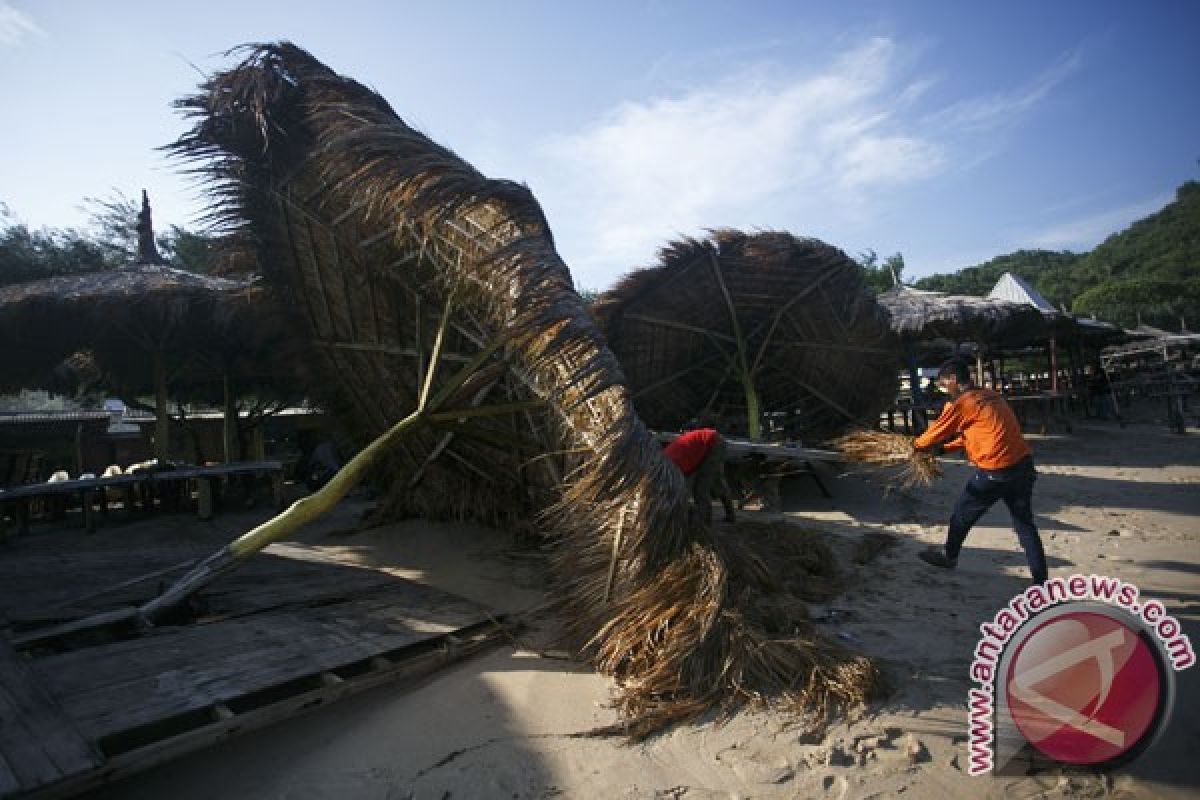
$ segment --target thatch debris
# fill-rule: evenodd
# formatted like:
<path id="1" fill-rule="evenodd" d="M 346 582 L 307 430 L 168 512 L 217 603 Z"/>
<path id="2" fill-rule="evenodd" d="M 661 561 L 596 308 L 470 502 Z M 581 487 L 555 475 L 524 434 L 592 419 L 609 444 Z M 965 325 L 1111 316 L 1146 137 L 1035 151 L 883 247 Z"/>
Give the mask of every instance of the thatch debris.
<path id="1" fill-rule="evenodd" d="M 211 183 L 214 223 L 250 246 L 271 285 L 293 312 L 293 331 L 322 380 L 326 403 L 375 449 L 389 430 L 394 509 L 437 515 L 455 514 L 488 520 L 523 517 L 536 510 L 553 542 L 554 589 L 582 654 L 621 681 L 619 704 L 631 722 L 625 731 L 639 736 L 681 718 L 748 699 L 783 700 L 821 712 L 860 701 L 881 684 L 872 662 L 811 635 L 780 637 L 769 633 L 761 616 L 740 609 L 750 560 L 690 514 L 685 483 L 635 412 L 620 367 L 574 289 L 538 204 L 525 186 L 487 179 L 448 150 L 407 126 L 379 95 L 329 69 L 294 44 L 251 46 L 240 64 L 207 80 L 200 94 L 181 103 L 196 123 L 172 148 Z"/>
<path id="2" fill-rule="evenodd" d="M 781 232 L 746 233 L 722 228 L 704 239 L 682 239 L 663 248 L 658 266 L 634 271 L 598 299 L 591 309 L 624 371 L 638 412 L 651 427 L 676 431 L 698 416 L 715 416 L 724 431 L 757 439 L 760 414 L 767 411 L 790 415 L 789 433 L 807 443 L 817 443 L 857 425 L 872 422 L 895 398 L 900 350 L 886 317 L 865 285 L 860 268 L 840 250 L 822 242 Z"/>
<path id="3" fill-rule="evenodd" d="M 885 682 L 873 663 L 818 635 L 809 620 L 806 601 L 826 601 L 841 591 L 840 574 L 831 549 L 813 533 L 785 523 L 742 522 L 719 530 L 715 550 L 698 546 L 616 604 L 615 616 L 594 640 L 597 666 L 617 679 L 621 692 L 616 703 L 624 715 L 621 722 L 596 733 L 620 733 L 639 740 L 671 723 L 712 709 L 724 714 L 744 704 L 777 706 L 808 717 L 809 723 L 822 724 L 836 708 L 859 705 L 881 692 Z"/>
<path id="4" fill-rule="evenodd" d="M 870 430 L 863 430 L 847 434 L 833 441 L 832 445 L 842 452 L 849 462 L 880 467 L 900 467 L 890 473 L 888 481 L 890 486 L 901 489 L 924 488 L 930 487 L 943 472 L 932 453 L 916 450 L 913 445 L 913 437 L 901 434 Z"/>

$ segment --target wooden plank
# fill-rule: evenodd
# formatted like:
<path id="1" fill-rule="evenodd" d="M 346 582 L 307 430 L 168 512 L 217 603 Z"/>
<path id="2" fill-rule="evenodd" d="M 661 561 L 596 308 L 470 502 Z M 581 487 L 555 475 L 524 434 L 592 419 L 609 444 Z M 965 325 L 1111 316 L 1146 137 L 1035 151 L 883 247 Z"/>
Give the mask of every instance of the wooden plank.
<path id="1" fill-rule="evenodd" d="M 102 758 L 40 684 L 35 673 L 19 658 L 6 639 L 0 638 L 0 796 L 31 789 L 60 780 L 66 776 L 96 768 L 102 763 Z"/>
<path id="2" fill-rule="evenodd" d="M 153 580 L 141 581 L 145 576 L 178 568 L 181 560 L 206 556 L 225 542 L 223 537 L 206 537 L 198 541 L 178 540 L 153 546 L 115 539 L 85 538 L 81 535 L 75 540 L 49 540 L 50 547 L 30 547 L 8 553 L 0 562 L 0 612 L 13 621 L 60 621 L 144 602 L 156 595 L 159 587 Z M 318 601 L 328 595 L 363 591 L 395 582 L 391 576 L 377 570 L 341 563 L 304 548 L 277 543 L 250 560 L 241 569 L 222 578 L 203 594 L 210 613 L 224 614 L 264 609 L 304 600 Z M 73 577 L 69 583 L 59 580 L 66 571 Z"/>
<path id="3" fill-rule="evenodd" d="M 841 462 L 845 460 L 844 455 L 837 451 L 802 447 L 779 443 L 757 442 L 725 436 L 728 455 L 739 457 L 750 454 L 764 455 L 773 460 L 789 461 L 790 460 L 834 462 Z M 659 442 L 669 443 L 682 434 L 666 432 L 659 432 L 654 434 Z"/>
<path id="4" fill-rule="evenodd" d="M 163 629 L 137 639 L 41 658 L 36 663 L 47 687 L 85 734 L 97 739 L 152 722 L 231 701 L 246 694 L 356 662 L 487 620 L 489 614 L 478 606 L 426 586 L 393 577 L 394 587 L 366 597 L 313 608 L 281 610 L 180 629 Z"/>
<path id="5" fill-rule="evenodd" d="M 410 656 L 396 655 L 397 661 L 382 657 L 373 658 L 370 672 L 353 677 L 340 684 L 313 689 L 249 711 L 230 715 L 215 711 L 213 723 L 113 756 L 102 768 L 70 778 L 52 787 L 45 797 L 69 797 L 144 770 L 191 752 L 308 712 L 367 689 L 390 683 L 403 682 L 410 685 L 446 666 L 469 657 L 508 640 L 502 629 L 489 625 L 467 635 L 462 644 L 449 645 Z"/>

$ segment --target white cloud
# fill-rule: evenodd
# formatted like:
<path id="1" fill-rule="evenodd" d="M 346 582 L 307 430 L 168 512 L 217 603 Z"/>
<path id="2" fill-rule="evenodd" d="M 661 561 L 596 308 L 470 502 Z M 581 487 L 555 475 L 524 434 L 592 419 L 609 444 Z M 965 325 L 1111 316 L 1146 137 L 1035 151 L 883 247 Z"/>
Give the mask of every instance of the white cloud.
<path id="1" fill-rule="evenodd" d="M 870 191 L 927 177 L 939 171 L 946 158 L 939 144 L 904 128 L 894 113 L 928 88 L 928 82 L 894 86 L 895 45 L 888 39 L 874 39 L 840 57 L 827 70 L 786 80 L 773 79 L 760 70 L 745 70 L 711 86 L 697 88 L 675 96 L 622 104 L 588 129 L 552 140 L 546 147 L 558 182 L 566 172 L 571 186 L 561 194 L 572 206 L 571 217 L 590 221 L 583 237 L 591 243 L 590 251 L 571 259 L 576 266 L 601 265 L 623 269 L 647 261 L 653 250 L 680 232 L 695 233 L 708 225 L 785 226 L 797 216 L 809 220 L 834 204 L 852 211 Z"/>
<path id="2" fill-rule="evenodd" d="M 892 213 L 888 200 L 941 174 L 972 169 L 998 150 L 995 132 L 1035 111 L 1083 62 L 1078 50 L 1012 91 L 963 99 L 930 114 L 935 88 L 945 90 L 940 76 L 913 74 L 914 57 L 888 38 L 873 38 L 808 71 L 783 72 L 778 64 L 735 70 L 720 80 L 618 105 L 584 128 L 543 141 L 521 173 L 528 176 L 551 216 L 562 251 L 584 286 L 607 285 L 617 273 L 652 262 L 655 250 L 679 235 L 700 235 L 706 227 L 779 228 L 836 242 L 875 237 L 878 220 Z"/>
<path id="3" fill-rule="evenodd" d="M 1059 85 L 1082 66 L 1082 51 L 1074 50 L 1026 84 L 1018 89 L 960 101 L 932 115 L 928 121 L 934 125 L 958 130 L 977 131 L 989 130 L 1005 126 L 1021 118 L 1041 102 Z"/>
<path id="4" fill-rule="evenodd" d="M 46 36 L 45 32 L 39 27 L 30 15 L 14 7 L 5 0 L 0 0 L 0 46 L 7 46 L 18 45 L 28 36 Z"/>
<path id="5" fill-rule="evenodd" d="M 1109 236 L 1124 229 L 1136 221 L 1157 211 L 1172 200 L 1172 194 L 1163 194 L 1137 203 L 1103 211 L 1083 217 L 1063 221 L 1021 237 L 1026 246 L 1049 249 L 1061 249 L 1084 250 L 1093 248 Z"/>

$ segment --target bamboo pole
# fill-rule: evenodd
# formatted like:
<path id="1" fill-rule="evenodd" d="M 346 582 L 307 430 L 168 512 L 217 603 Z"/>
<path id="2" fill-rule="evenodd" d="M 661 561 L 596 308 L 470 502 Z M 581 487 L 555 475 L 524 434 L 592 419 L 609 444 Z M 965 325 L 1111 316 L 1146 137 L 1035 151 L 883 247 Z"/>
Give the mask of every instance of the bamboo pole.
<path id="1" fill-rule="evenodd" d="M 251 530 L 205 559 L 162 594 L 139 608 L 139 616 L 145 622 L 152 622 L 180 603 L 195 591 L 211 582 L 272 542 L 278 541 L 331 510 L 369 471 L 386 451 L 422 421 L 423 411 L 419 409 L 403 419 L 357 454 L 320 490 L 295 502 L 285 511 Z"/>
<path id="2" fill-rule="evenodd" d="M 268 545 L 285 537 L 328 512 L 355 486 L 362 480 L 391 447 L 420 426 L 433 424 L 435 420 L 456 420 L 469 417 L 508 413 L 530 407 L 530 402 L 506 403 L 493 407 L 471 408 L 443 411 L 440 407 L 501 348 L 501 342 L 491 342 L 484 346 L 467 365 L 453 375 L 431 396 L 434 374 L 439 363 L 438 352 L 454 305 L 452 296 L 446 305 L 430 359 L 417 408 L 368 445 L 338 471 L 326 485 L 316 492 L 295 502 L 286 510 L 248 532 L 210 556 L 182 577 L 164 593 L 137 609 L 141 624 L 150 624 L 186 599 L 190 595 Z"/>
<path id="3" fill-rule="evenodd" d="M 761 441 L 761 418 L 760 402 L 747 356 L 745 342 L 732 297 L 726 285 L 715 254 L 710 254 L 710 264 L 717 283 L 722 293 L 729 315 L 737 350 L 738 367 L 744 392 L 747 409 L 748 438 L 752 441 Z"/>

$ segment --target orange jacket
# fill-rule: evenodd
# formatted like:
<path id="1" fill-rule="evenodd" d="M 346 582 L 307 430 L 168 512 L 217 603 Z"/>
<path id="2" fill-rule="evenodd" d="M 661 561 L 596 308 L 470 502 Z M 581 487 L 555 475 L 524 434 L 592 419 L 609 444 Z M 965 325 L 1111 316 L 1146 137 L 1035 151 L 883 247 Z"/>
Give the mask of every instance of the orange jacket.
<path id="1" fill-rule="evenodd" d="M 1003 469 L 1014 465 L 1030 455 L 1031 451 L 1021 433 L 1019 424 L 1012 410 L 1002 396 L 989 389 L 970 389 L 945 406 L 941 414 L 922 435 L 916 438 L 913 445 L 918 449 L 927 449 L 942 442 L 946 450 L 965 448 L 968 459 L 978 467 L 985 470 Z"/>

